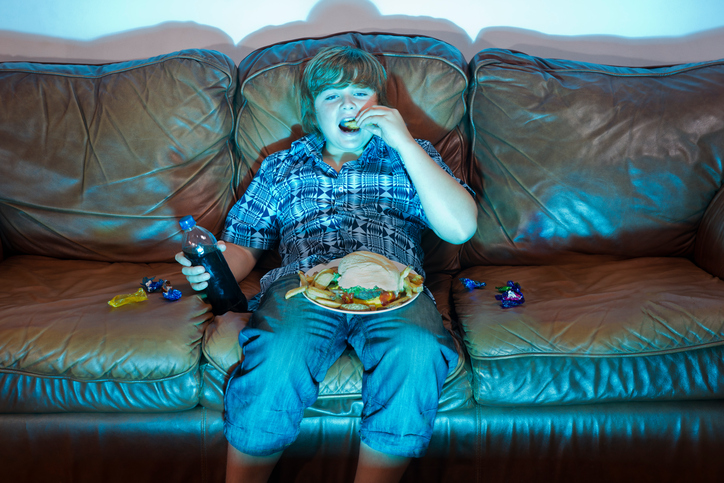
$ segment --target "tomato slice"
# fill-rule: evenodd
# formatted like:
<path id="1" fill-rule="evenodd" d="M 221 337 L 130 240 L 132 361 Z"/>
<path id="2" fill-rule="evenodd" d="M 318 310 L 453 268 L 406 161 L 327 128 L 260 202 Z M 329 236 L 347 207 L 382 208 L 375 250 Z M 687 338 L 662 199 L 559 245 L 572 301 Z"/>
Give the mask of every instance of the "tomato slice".
<path id="1" fill-rule="evenodd" d="M 342 302 L 345 304 L 349 304 L 353 303 L 353 295 L 352 293 L 344 292 L 342 294 Z"/>
<path id="2" fill-rule="evenodd" d="M 379 299 L 381 303 L 383 306 L 387 305 L 393 301 L 395 300 L 396 296 L 394 292 L 389 291 L 385 291 L 380 294 Z"/>

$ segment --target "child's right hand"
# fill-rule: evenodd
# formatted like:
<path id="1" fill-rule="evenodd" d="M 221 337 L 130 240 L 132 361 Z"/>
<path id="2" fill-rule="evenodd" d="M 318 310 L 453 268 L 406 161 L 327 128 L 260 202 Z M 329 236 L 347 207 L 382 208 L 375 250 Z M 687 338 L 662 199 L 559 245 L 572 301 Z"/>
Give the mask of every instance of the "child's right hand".
<path id="1" fill-rule="evenodd" d="M 185 275 L 193 290 L 200 291 L 204 290 L 208 285 L 208 280 L 210 279 L 210 275 L 203 266 L 193 266 L 190 260 L 186 258 L 183 252 L 178 252 L 175 256 L 176 261 L 184 267 L 181 274 Z M 223 241 L 219 241 L 217 245 L 220 251 L 223 252 L 226 250 L 226 246 Z"/>

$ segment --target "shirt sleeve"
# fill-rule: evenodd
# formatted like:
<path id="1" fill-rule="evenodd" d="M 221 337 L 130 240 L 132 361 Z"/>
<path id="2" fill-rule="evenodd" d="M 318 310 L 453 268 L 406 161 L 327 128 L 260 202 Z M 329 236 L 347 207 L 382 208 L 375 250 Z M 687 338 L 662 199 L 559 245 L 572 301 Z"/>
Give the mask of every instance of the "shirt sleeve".
<path id="1" fill-rule="evenodd" d="M 276 156 L 272 155 L 263 162 L 259 170 L 240 200 L 235 203 L 227 216 L 222 240 L 239 245 L 265 250 L 274 249 L 279 243 L 278 210 L 278 198 L 274 193 L 274 168 Z"/>
<path id="2" fill-rule="evenodd" d="M 475 193 L 473 189 L 461 180 L 455 176 L 450 168 L 446 164 L 443 160 L 442 157 L 429 141 L 426 140 L 416 139 L 417 142 L 436 163 L 454 179 L 462 186 L 466 189 L 473 198 L 475 198 Z"/>

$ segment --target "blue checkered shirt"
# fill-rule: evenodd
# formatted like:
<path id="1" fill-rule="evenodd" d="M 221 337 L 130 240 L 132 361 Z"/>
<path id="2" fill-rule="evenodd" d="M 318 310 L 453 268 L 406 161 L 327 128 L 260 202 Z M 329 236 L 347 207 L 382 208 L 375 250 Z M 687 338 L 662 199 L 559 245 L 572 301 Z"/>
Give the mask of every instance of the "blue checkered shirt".
<path id="1" fill-rule="evenodd" d="M 262 293 L 279 277 L 322 264 L 359 250 L 374 252 L 413 268 L 417 272 L 424 275 L 422 268 L 423 254 L 420 244 L 423 232 L 429 225 L 417 193 L 397 152 L 374 135 L 359 159 L 345 163 L 339 173 L 323 161 L 324 138 L 319 135 L 309 135 L 294 142 L 289 150 L 281 151 L 266 158 L 243 196 L 230 210 L 222 238 L 231 243 L 264 250 L 277 248 L 282 258 L 282 266 L 267 273 L 261 280 L 261 292 L 250 304 L 251 310 L 255 307 Z M 430 142 L 417 140 L 436 163 L 454 177 Z"/>

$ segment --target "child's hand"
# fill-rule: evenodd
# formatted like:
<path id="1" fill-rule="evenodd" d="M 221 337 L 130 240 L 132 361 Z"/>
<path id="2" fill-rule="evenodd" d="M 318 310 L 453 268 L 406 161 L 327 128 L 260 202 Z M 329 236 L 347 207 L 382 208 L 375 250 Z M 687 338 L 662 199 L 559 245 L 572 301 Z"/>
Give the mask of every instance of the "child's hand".
<path id="1" fill-rule="evenodd" d="M 190 260 L 186 258 L 183 252 L 178 252 L 175 256 L 176 261 L 183 266 L 182 273 L 187 278 L 193 290 L 200 291 L 204 290 L 208 285 L 207 281 L 210 279 L 210 274 L 208 274 L 203 266 L 193 266 Z M 223 241 L 219 241 L 217 244 L 219 251 L 223 252 L 226 250 L 226 246 Z"/>
<path id="2" fill-rule="evenodd" d="M 383 106 L 375 105 L 361 112 L 357 117 L 357 124 L 362 128 L 380 137 L 391 147 L 397 150 L 406 143 L 415 142 L 408 130 L 406 125 L 401 115 L 396 109 Z"/>

